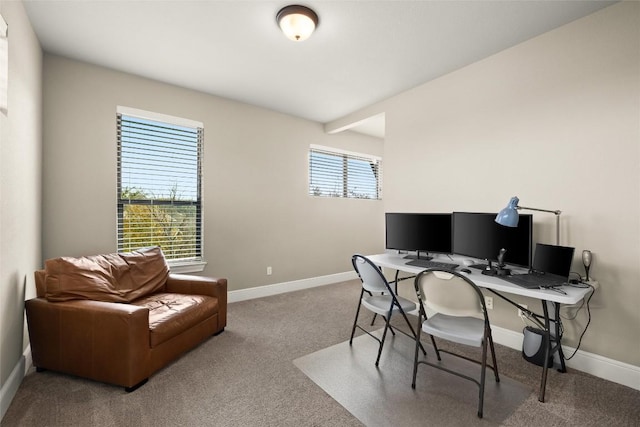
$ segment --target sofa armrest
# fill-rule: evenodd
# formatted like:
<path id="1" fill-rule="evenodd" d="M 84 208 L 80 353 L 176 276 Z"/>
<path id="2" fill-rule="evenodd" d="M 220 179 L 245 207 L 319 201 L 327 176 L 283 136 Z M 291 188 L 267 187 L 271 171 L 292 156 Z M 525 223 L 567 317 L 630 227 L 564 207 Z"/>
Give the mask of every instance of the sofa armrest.
<path id="1" fill-rule="evenodd" d="M 219 320 L 220 330 L 226 326 L 227 302 L 227 279 L 221 278 L 215 278 L 191 275 L 175 274 L 170 274 L 166 283 L 166 291 L 171 293 L 192 294 L 211 296 L 217 298 L 219 307 L 218 318 Z"/>
<path id="2" fill-rule="evenodd" d="M 149 312 L 147 308 L 128 304 L 83 300 L 77 300 L 62 302 L 50 302 L 43 298 L 34 298 L 25 302 L 30 342 L 34 366 L 41 368 L 64 372 L 108 383 L 131 387 L 148 377 L 148 368 L 150 357 Z"/>

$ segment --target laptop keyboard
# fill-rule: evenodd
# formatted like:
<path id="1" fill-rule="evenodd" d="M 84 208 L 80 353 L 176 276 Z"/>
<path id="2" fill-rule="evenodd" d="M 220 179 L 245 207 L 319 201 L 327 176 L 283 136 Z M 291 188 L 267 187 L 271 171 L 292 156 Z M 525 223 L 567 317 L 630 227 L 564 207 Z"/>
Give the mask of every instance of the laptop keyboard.
<path id="1" fill-rule="evenodd" d="M 509 276 L 501 276 L 501 279 L 522 287 L 533 289 L 542 288 L 548 288 L 561 286 L 566 283 L 566 279 L 560 276 L 550 275 L 545 275 L 534 273 L 532 274 L 521 274 Z"/>

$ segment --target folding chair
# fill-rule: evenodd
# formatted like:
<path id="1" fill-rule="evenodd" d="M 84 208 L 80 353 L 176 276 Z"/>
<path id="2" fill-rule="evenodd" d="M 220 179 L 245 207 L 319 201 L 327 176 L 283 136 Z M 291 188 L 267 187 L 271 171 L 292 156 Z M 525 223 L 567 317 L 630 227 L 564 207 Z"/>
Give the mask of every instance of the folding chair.
<path id="1" fill-rule="evenodd" d="M 477 384 L 479 388 L 478 418 L 483 418 L 483 409 L 486 366 L 494 371 L 495 381 L 499 383 L 499 377 L 490 324 L 483 296 L 479 288 L 467 277 L 454 271 L 431 268 L 418 274 L 415 279 L 415 288 L 419 302 L 419 320 L 414 361 L 414 366 L 412 388 L 416 388 L 416 377 L 419 364 L 426 364 L 471 381 Z M 464 356 L 436 348 L 437 360 L 441 361 L 440 352 L 444 352 L 473 362 L 481 365 L 480 380 L 452 370 L 439 363 L 435 363 L 425 360 L 418 360 L 418 351 L 421 331 L 428 333 L 432 336 L 460 344 L 482 348 L 482 355 L 480 361 L 468 358 Z M 487 344 L 490 348 L 493 366 L 487 364 Z M 437 313 L 427 318 L 425 306 Z"/>
<path id="2" fill-rule="evenodd" d="M 352 329 L 352 334 L 349 342 L 351 346 L 356 328 L 357 327 L 379 342 L 379 348 L 375 365 L 378 366 L 387 332 L 389 330 L 395 335 L 394 329 L 390 324 L 391 317 L 394 312 L 400 312 L 404 318 L 411 331 L 411 335 L 399 329 L 398 331 L 417 340 L 415 331 L 412 326 L 407 317 L 406 312 L 415 310 L 418 307 L 416 303 L 405 298 L 398 296 L 391 287 L 380 269 L 367 258 L 361 255 L 357 254 L 352 256 L 352 263 L 362 282 L 362 287 L 357 310 Z M 358 324 L 359 313 L 362 306 L 376 314 L 381 315 L 385 321 L 385 327 L 381 339 L 373 335 L 369 331 Z M 424 348 L 419 344 L 424 355 L 426 355 Z"/>

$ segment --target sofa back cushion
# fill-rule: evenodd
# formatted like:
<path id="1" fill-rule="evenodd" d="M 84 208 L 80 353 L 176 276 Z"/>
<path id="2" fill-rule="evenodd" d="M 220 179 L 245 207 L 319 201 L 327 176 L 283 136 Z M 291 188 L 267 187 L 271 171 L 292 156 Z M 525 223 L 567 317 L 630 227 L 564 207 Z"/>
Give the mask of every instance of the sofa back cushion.
<path id="1" fill-rule="evenodd" d="M 45 298 L 50 301 L 64 301 L 78 299 L 85 299 L 112 302 L 129 302 L 164 289 L 165 284 L 169 273 L 169 269 L 163 254 L 159 247 L 127 253 L 118 253 L 81 257 L 63 257 L 45 260 Z"/>

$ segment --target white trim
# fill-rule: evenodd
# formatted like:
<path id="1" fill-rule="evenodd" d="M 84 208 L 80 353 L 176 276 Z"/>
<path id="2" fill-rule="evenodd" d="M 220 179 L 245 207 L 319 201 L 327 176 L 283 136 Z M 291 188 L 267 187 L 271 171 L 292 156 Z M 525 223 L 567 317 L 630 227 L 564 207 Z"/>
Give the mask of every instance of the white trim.
<path id="1" fill-rule="evenodd" d="M 626 386 L 640 391 L 640 367 L 618 361 L 595 354 L 579 350 L 573 359 L 566 361 L 567 368 L 578 370 L 600 378 Z M 294 281 L 256 287 L 228 292 L 228 302 L 231 303 L 274 295 L 291 291 L 301 290 L 344 281 L 358 279 L 354 271 Z M 522 351 L 523 333 L 500 327 L 492 326 L 493 335 L 495 343 L 520 351 Z M 563 345 L 564 355 L 572 354 L 576 349 Z"/>
<path id="2" fill-rule="evenodd" d="M 174 261 L 168 260 L 167 263 L 169 266 L 171 273 L 181 274 L 202 272 L 208 263 L 204 261 Z"/>
<path id="3" fill-rule="evenodd" d="M 579 350 L 574 357 L 567 362 L 567 367 L 587 373 L 597 377 L 629 387 L 636 390 L 640 390 L 640 367 L 611 359 L 595 354 Z M 284 293 L 299 290 L 357 279 L 355 272 L 346 272 L 336 274 L 239 290 L 228 292 L 228 302 L 231 303 Z M 0 421 L 6 412 L 23 378 L 32 366 L 31 350 L 29 345 L 0 390 Z M 521 350 L 523 337 L 522 333 L 492 325 L 493 336 L 496 343 L 517 350 Z M 563 345 L 565 354 L 572 354 L 575 349 Z"/>
<path id="4" fill-rule="evenodd" d="M 521 351 L 522 349 L 523 338 L 523 334 L 519 332 L 504 328 L 492 325 L 491 327 L 494 340 L 494 342 L 513 349 Z"/>
<path id="5" fill-rule="evenodd" d="M 228 292 L 228 303 L 236 302 L 258 298 L 275 295 L 288 292 L 311 288 L 345 281 L 357 279 L 357 274 L 353 271 L 351 272 L 339 273 L 325 276 L 267 285 L 238 290 Z"/>
<path id="6" fill-rule="evenodd" d="M 7 38 L 8 36 L 8 25 L 5 20 L 3 16 L 0 13 L 0 38 Z"/>
<path id="7" fill-rule="evenodd" d="M 382 157 L 373 155 L 354 152 L 331 147 L 314 144 L 310 144 L 310 150 L 318 150 L 330 153 L 333 153 L 341 155 L 345 155 L 367 159 L 375 161 L 382 161 Z"/>
<path id="8" fill-rule="evenodd" d="M 640 367 L 629 364 L 584 351 L 579 350 L 572 359 L 566 361 L 567 368 L 574 369 L 610 381 L 638 390 L 640 390 Z M 523 335 L 522 333 L 495 326 L 492 326 L 492 332 L 495 343 L 520 351 L 522 350 Z M 576 349 L 563 345 L 563 352 L 565 356 L 573 354 Z"/>
<path id="9" fill-rule="evenodd" d="M 153 112 L 124 106 L 117 106 L 117 113 L 134 117 L 156 121 L 173 124 L 174 125 L 183 126 L 193 128 L 205 128 L 202 122 L 184 118 L 177 117 L 160 113 Z"/>
<path id="10" fill-rule="evenodd" d="M 25 360 L 24 373 L 25 376 L 33 366 L 33 363 L 31 349 L 29 344 L 23 353 L 23 356 Z"/>
<path id="11" fill-rule="evenodd" d="M 368 124 L 373 123 L 377 124 L 380 120 L 382 123 L 382 132 L 384 132 L 384 127 L 386 115 L 384 111 L 370 116 L 368 116 L 356 121 L 347 123 L 347 124 L 337 127 L 331 126 L 331 123 L 324 124 L 325 132 L 329 134 L 333 134 L 345 131 L 359 126 L 363 124 Z M 379 136 L 375 135 L 380 138 L 384 138 L 384 136 Z M 355 130 L 356 132 L 359 130 Z"/>
<path id="12" fill-rule="evenodd" d="M 3 418 L 11 403 L 24 377 L 24 373 L 25 359 L 22 355 L 13 369 L 7 380 L 0 389 L 0 420 Z"/>
<path id="13" fill-rule="evenodd" d="M 567 366 L 574 369 L 591 374 L 591 375 L 611 381 L 640 391 L 640 367 L 604 357 L 599 355 L 579 350 L 576 354 L 574 358 L 567 362 Z M 565 354 L 572 354 L 575 349 L 568 347 L 563 347 Z"/>

